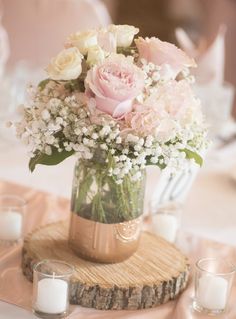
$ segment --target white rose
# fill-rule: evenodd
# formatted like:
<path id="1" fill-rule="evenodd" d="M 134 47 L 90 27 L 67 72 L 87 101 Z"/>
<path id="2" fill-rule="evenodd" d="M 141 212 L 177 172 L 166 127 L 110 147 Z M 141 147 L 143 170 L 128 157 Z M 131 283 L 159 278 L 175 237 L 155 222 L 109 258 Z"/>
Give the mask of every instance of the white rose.
<path id="1" fill-rule="evenodd" d="M 135 35 L 139 32 L 139 29 L 134 27 L 135 26 L 123 25 L 111 25 L 108 27 L 108 31 L 112 33 L 115 36 L 118 48 L 119 47 L 129 47 L 131 44 Z"/>
<path id="2" fill-rule="evenodd" d="M 109 31 L 105 28 L 100 28 L 98 31 L 98 44 L 105 52 L 116 53 L 116 49 L 117 45 L 116 43 L 116 39 L 113 33 Z"/>
<path id="3" fill-rule="evenodd" d="M 70 35 L 67 40 L 68 40 L 67 45 L 77 47 L 82 54 L 85 55 L 87 54 L 88 50 L 91 46 L 93 46 L 97 45 L 97 32 L 94 30 L 89 30 L 91 31 L 77 32 L 75 33 Z"/>
<path id="4" fill-rule="evenodd" d="M 64 49 L 64 50 L 60 52 L 57 56 L 52 59 L 46 70 L 48 74 L 50 79 L 57 80 L 72 80 L 78 78 L 82 71 L 82 61 L 83 57 L 77 48 L 73 47 L 73 48 Z"/>
<path id="5" fill-rule="evenodd" d="M 178 123 L 173 120 L 169 119 L 163 119 L 156 129 L 155 131 L 155 135 L 158 141 L 164 143 L 174 138 L 175 138 L 176 135 L 180 128 Z"/>
<path id="6" fill-rule="evenodd" d="M 105 59 L 105 53 L 100 46 L 97 45 L 89 48 L 86 62 L 87 62 L 89 66 L 92 66 L 101 62 Z"/>

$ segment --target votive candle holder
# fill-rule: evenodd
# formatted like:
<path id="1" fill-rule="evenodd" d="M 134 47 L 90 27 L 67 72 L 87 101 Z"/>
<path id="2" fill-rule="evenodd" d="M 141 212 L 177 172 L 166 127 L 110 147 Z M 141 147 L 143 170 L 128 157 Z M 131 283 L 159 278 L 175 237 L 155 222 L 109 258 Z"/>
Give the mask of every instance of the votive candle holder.
<path id="1" fill-rule="evenodd" d="M 201 313 L 208 315 L 217 315 L 226 312 L 235 272 L 235 266 L 231 263 L 229 261 L 218 258 L 204 258 L 199 260 L 196 264 L 195 269 L 195 295 L 193 303 L 193 309 Z"/>
<path id="2" fill-rule="evenodd" d="M 64 318 L 69 314 L 69 305 L 70 283 L 70 279 L 74 271 L 74 267 L 71 265 L 65 262 L 57 260 L 43 260 L 34 266 L 33 275 L 33 298 L 32 309 L 35 315 L 41 318 L 49 319 Z"/>
<path id="3" fill-rule="evenodd" d="M 17 195 L 6 194 L 2 194 L 0 197 L 0 245 L 11 245 L 18 242 L 23 238 L 24 224 L 24 216 L 26 208 L 26 201 L 21 197 Z"/>

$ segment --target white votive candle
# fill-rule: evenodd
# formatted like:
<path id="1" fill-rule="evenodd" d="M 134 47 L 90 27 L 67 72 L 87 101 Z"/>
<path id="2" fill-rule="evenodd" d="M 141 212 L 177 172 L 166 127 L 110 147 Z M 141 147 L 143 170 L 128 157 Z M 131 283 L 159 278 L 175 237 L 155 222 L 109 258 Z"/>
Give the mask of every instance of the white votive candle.
<path id="1" fill-rule="evenodd" d="M 156 214 L 156 215 L 153 219 L 153 227 L 156 234 L 162 237 L 172 243 L 175 241 L 178 228 L 178 221 L 176 217 L 172 215 L 168 214 Z"/>
<path id="2" fill-rule="evenodd" d="M 38 282 L 37 293 L 36 307 L 38 311 L 40 311 L 44 313 L 53 314 L 59 314 L 64 312 L 67 310 L 68 288 L 68 283 L 65 281 L 61 279 L 51 278 L 45 278 L 43 279 L 42 279 Z"/>
<path id="3" fill-rule="evenodd" d="M 221 277 L 212 275 L 208 274 L 210 275 L 204 275 L 199 279 L 198 286 L 197 300 L 200 305 L 204 308 L 211 310 L 222 310 L 226 307 L 227 297 L 228 288 L 228 284 L 227 280 Z"/>
<path id="4" fill-rule="evenodd" d="M 7 211 L 5 212 L 1 212 L 0 215 L 0 240 L 13 241 L 20 239 L 20 238 L 22 234 L 22 214 L 18 212 L 12 211 Z"/>

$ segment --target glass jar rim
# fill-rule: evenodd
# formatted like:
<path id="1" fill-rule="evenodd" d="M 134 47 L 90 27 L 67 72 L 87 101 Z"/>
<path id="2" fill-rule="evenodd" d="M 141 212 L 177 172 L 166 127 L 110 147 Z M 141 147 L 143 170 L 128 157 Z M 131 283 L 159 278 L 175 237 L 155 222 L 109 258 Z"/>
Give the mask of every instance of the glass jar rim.
<path id="1" fill-rule="evenodd" d="M 235 273 L 236 271 L 236 267 L 232 262 L 228 261 L 222 261 L 222 259 L 218 257 L 205 257 L 207 258 L 202 258 L 198 260 L 195 264 L 196 268 L 204 272 L 209 274 L 213 274 L 217 276 L 231 275 Z M 208 262 L 212 261 L 216 261 L 220 263 L 224 262 L 231 269 L 230 271 L 220 272 L 213 272 L 206 269 L 200 265 L 203 262 Z"/>
<path id="2" fill-rule="evenodd" d="M 45 277 L 62 278 L 67 276 L 71 276 L 74 272 L 75 271 L 75 267 L 68 263 L 61 260 L 49 259 L 44 259 L 40 261 L 33 266 L 33 271 L 37 273 L 41 274 Z M 66 271 L 62 274 L 55 274 L 51 275 L 37 269 L 40 265 L 44 264 L 48 264 L 46 263 L 51 263 L 60 264 L 66 266 L 68 269 L 68 271 Z"/>

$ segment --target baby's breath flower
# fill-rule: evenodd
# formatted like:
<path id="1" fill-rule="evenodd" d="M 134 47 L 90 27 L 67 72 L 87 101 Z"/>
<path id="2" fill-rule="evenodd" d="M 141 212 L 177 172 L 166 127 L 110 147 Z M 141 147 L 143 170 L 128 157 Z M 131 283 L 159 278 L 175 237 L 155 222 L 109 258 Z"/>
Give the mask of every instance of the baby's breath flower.
<path id="1" fill-rule="evenodd" d="M 94 133 L 93 132 L 92 137 L 94 140 L 98 139 L 98 137 L 99 137 L 97 133 Z"/>
<path id="2" fill-rule="evenodd" d="M 121 144 L 122 140 L 121 137 L 117 137 L 116 139 L 116 143 L 119 144 Z"/>
<path id="3" fill-rule="evenodd" d="M 88 129 L 86 127 L 82 127 L 82 131 L 85 135 L 87 133 Z"/>
<path id="4" fill-rule="evenodd" d="M 122 150 L 122 153 L 127 155 L 129 152 L 130 151 L 126 148 Z"/>
<path id="5" fill-rule="evenodd" d="M 45 152 L 47 155 L 51 155 L 52 154 L 52 150 L 51 147 L 47 145 L 45 148 Z"/>
<path id="6" fill-rule="evenodd" d="M 108 146 L 105 144 L 101 144 L 100 146 L 102 150 L 108 150 Z"/>
<path id="7" fill-rule="evenodd" d="M 120 157 L 120 161 L 125 161 L 127 158 L 127 156 L 125 155 L 121 155 Z"/>
<path id="8" fill-rule="evenodd" d="M 48 110 L 46 109 L 44 109 L 41 114 L 43 120 L 47 120 L 50 119 L 50 114 Z"/>
<path id="9" fill-rule="evenodd" d="M 192 94 L 181 88 L 181 84 L 192 83 L 194 79 L 190 74 L 188 67 L 182 70 L 181 80 L 173 79 L 173 70 L 167 63 L 161 66 L 156 65 L 138 57 L 138 53 L 132 53 L 134 58 L 129 61 L 140 68 L 144 78 L 144 88 L 138 92 L 136 97 L 133 101 L 133 110 L 122 118 L 114 118 L 110 115 L 101 112 L 96 109 L 96 98 L 88 98 L 79 90 L 70 82 L 60 83 L 50 80 L 43 89 L 30 87 L 30 93 L 33 100 L 33 104 L 21 106 L 21 112 L 22 120 L 15 124 L 16 134 L 29 148 L 29 153 L 32 158 L 36 153 L 41 152 L 50 156 L 55 148 L 59 152 L 69 152 L 74 151 L 78 159 L 90 160 L 99 150 L 103 154 L 108 168 L 108 175 L 113 176 L 117 184 L 121 184 L 128 173 L 134 181 L 139 180 L 147 163 L 162 166 L 168 166 L 173 173 L 191 163 L 183 150 L 187 149 L 193 152 L 199 152 L 206 147 L 206 135 L 200 113 L 195 111 L 200 107 L 200 101 L 190 95 L 190 103 L 185 103 L 184 94 Z M 153 131 L 150 126 L 149 117 L 145 118 L 141 116 L 140 123 L 133 122 L 133 126 L 128 123 L 127 117 L 134 114 L 144 107 L 155 110 L 152 115 L 157 117 Z M 180 91 L 179 96 L 171 89 L 173 82 Z M 169 120 L 169 124 L 165 124 L 164 119 Z M 167 84 L 171 84 L 169 90 Z M 182 102 L 185 107 L 181 108 Z M 142 132 L 139 126 L 143 127 Z M 159 123 L 163 124 L 160 128 Z"/>

